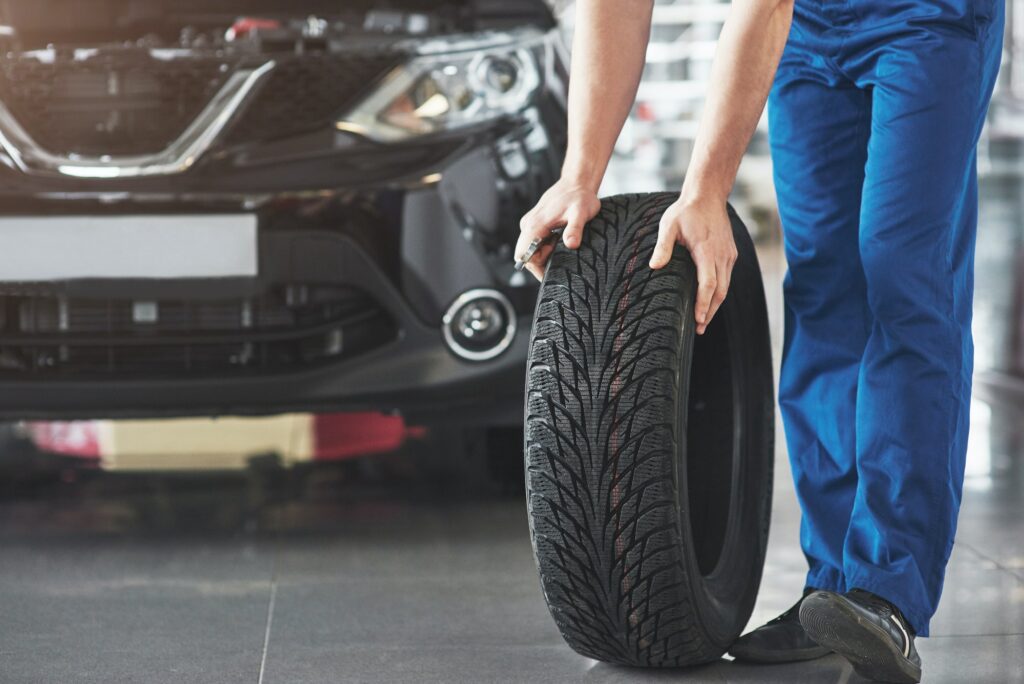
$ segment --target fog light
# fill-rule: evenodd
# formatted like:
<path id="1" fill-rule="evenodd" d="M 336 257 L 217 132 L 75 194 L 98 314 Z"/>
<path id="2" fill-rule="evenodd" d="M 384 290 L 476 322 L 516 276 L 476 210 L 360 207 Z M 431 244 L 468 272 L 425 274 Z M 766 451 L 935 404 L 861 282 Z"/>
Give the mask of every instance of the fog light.
<path id="1" fill-rule="evenodd" d="M 444 315 L 442 328 L 445 341 L 454 353 L 464 359 L 478 361 L 491 359 L 499 355 L 509 347 L 515 335 L 517 323 L 515 312 L 509 300 L 500 292 L 490 289 L 473 289 L 462 294 L 453 302 Z"/>

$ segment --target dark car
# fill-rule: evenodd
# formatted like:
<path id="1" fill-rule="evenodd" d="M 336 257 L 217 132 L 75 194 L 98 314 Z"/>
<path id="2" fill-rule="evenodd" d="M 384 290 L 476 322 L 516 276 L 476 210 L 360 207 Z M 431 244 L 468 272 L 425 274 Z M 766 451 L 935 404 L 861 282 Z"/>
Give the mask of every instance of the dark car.
<path id="1" fill-rule="evenodd" d="M 535 285 L 511 268 L 519 220 L 557 176 L 565 146 L 566 55 L 555 17 L 544 0 L 406 0 L 393 2 L 301 0 L 0 0 L 0 419 L 278 413 L 282 411 L 397 410 L 416 421 L 444 417 L 491 425 L 521 421 L 528 322 L 537 296 Z"/>

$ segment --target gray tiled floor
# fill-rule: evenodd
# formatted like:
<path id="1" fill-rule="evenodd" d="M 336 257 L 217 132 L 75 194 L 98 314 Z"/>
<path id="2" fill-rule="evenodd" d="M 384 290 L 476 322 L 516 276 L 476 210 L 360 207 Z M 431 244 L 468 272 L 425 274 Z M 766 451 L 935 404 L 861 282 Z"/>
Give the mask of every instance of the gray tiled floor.
<path id="1" fill-rule="evenodd" d="M 188 517 L 198 512 L 211 524 L 159 524 L 131 515 L 152 492 L 92 484 L 60 488 L 49 498 L 21 498 L 0 503 L 0 682 L 258 682 L 262 668 L 262 682 L 522 682 L 545 681 L 843 682 L 858 680 L 837 656 L 798 666 L 756 668 L 726 662 L 690 671 L 640 672 L 599 664 L 577 656 L 563 644 L 542 602 L 532 562 L 524 512 L 518 498 L 441 502 L 430 498 L 424 488 L 380 488 L 354 502 L 342 496 L 347 486 L 255 512 L 223 513 L 244 501 L 241 490 L 162 488 L 163 503 Z M 949 567 L 946 592 L 930 639 L 920 641 L 928 682 L 1024 682 L 1024 579 L 1017 564 L 1024 549 L 1021 493 L 1004 489 L 1015 473 L 1004 473 L 984 489 L 966 493 L 960 540 Z M 763 589 L 752 622 L 762 621 L 788 606 L 801 585 L 804 563 L 794 542 L 798 517 L 785 467 L 780 469 L 774 523 Z"/>
<path id="2" fill-rule="evenodd" d="M 103 476 L 80 482 L 26 483 L 0 498 L 0 684 L 172 683 L 505 682 L 855 682 L 859 680 L 838 656 L 802 665 L 757 668 L 724 661 L 691 671 L 634 672 L 584 659 L 566 648 L 546 611 L 533 565 L 524 508 L 519 498 L 458 498 L 438 497 L 429 484 L 407 480 L 363 484 L 349 471 L 329 472 L 317 484 L 281 498 L 262 492 L 248 478 L 170 478 Z M 1011 408 L 975 403 L 967 482 L 957 544 L 948 570 L 946 590 L 930 639 L 920 640 L 926 682 L 1001 684 L 1024 681 L 1024 416 Z M 762 590 L 751 623 L 760 623 L 788 607 L 803 584 L 804 562 L 795 541 L 799 519 L 780 431 L 774 519 Z M 763 250 L 773 319 L 778 333 L 780 253 Z"/>
<path id="3" fill-rule="evenodd" d="M 353 482 L 331 483 L 283 503 L 254 503 L 246 482 L 169 481 L 156 488 L 149 479 L 102 478 L 79 484 L 52 484 L 0 502 L 0 682 L 147 682 L 259 682 L 307 682 L 523 682 L 546 681 L 849 682 L 858 680 L 836 656 L 805 665 L 756 668 L 726 662 L 694 670 L 659 673 L 631 671 L 582 659 L 564 646 L 543 604 L 533 566 L 523 506 L 518 498 L 439 500 L 426 484 L 374 484 L 369 492 Z M 1024 682 L 1024 491 L 1019 485 L 1024 462 L 1019 454 L 987 473 L 975 463 L 966 491 L 958 543 L 950 563 L 944 600 L 933 624 L 933 638 L 920 641 L 927 682 Z M 771 540 L 762 591 L 751 622 L 758 623 L 787 607 L 802 584 L 804 564 L 795 542 L 799 517 L 785 463 L 780 463 Z M 1024 421 L 1009 417 L 986 423 L 1001 439 L 975 431 L 974 443 L 1005 442 L 1005 430 Z"/>
<path id="4" fill-rule="evenodd" d="M 0 682 L 102 682 L 189 681 L 254 682 L 260 645 L 263 639 L 272 564 L 271 550 L 253 552 L 252 545 L 224 540 L 209 545 L 200 539 L 178 539 L 165 542 L 112 538 L 85 532 L 75 537 L 4 540 L 0 580 Z"/>

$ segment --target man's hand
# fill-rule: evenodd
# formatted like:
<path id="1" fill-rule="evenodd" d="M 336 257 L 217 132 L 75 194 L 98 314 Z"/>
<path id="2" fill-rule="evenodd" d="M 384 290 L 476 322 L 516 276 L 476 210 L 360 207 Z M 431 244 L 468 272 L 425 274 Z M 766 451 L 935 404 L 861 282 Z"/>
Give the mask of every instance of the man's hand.
<path id="1" fill-rule="evenodd" d="M 520 221 L 521 235 L 514 252 L 517 262 L 535 239 L 548 237 L 554 227 L 565 226 L 561 239 L 569 248 L 576 249 L 580 244 L 585 223 L 596 215 L 601 208 L 597 193 L 618 137 L 633 105 L 644 68 L 655 0 L 589 0 L 576 3 L 567 102 L 567 137 L 560 178 Z M 554 241 L 542 245 L 525 266 L 537 279 L 542 279 L 545 265 L 554 249 Z"/>
<path id="2" fill-rule="evenodd" d="M 554 228 L 565 226 L 561 239 L 568 248 L 576 249 L 581 243 L 584 225 L 597 214 L 601 207 L 596 191 L 565 179 L 560 179 L 545 192 L 535 206 L 520 219 L 521 234 L 517 242 L 514 253 L 517 259 L 523 254 L 534 239 L 547 237 Z M 539 281 L 543 278 L 544 267 L 555 247 L 555 243 L 543 244 L 525 266 Z"/>
<path id="3" fill-rule="evenodd" d="M 725 203 L 705 201 L 689 202 L 681 198 L 667 208 L 660 221 L 658 241 L 650 261 L 650 268 L 659 269 L 668 264 L 672 256 L 673 248 L 677 242 L 688 249 L 697 269 L 698 285 L 695 309 L 696 333 L 702 335 L 727 295 L 733 266 L 738 255 Z"/>

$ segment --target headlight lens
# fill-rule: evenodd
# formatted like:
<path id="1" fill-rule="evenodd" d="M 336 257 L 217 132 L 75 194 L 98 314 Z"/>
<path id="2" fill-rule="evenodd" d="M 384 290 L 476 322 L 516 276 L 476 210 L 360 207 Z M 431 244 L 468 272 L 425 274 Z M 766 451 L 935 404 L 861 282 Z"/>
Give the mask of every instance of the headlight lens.
<path id="1" fill-rule="evenodd" d="M 352 131 L 380 140 L 396 140 L 476 123 L 521 110 L 527 105 L 540 83 L 540 70 L 535 52 L 530 48 L 507 46 L 417 57 L 391 73 L 377 89 L 336 124 L 339 129 Z"/>

